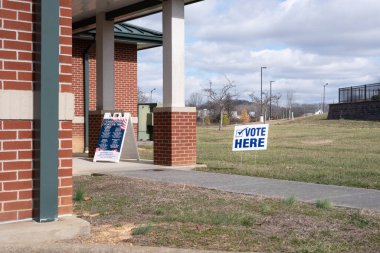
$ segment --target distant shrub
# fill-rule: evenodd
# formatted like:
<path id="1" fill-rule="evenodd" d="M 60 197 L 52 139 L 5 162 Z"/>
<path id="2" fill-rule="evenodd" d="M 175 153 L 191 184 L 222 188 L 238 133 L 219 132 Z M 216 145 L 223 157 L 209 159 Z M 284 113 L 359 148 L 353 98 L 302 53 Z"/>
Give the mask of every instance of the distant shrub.
<path id="1" fill-rule="evenodd" d="M 222 122 L 223 126 L 229 125 L 230 123 L 230 119 L 227 113 L 224 113 L 223 116 L 223 121 Z"/>
<path id="2" fill-rule="evenodd" d="M 243 109 L 241 113 L 241 123 L 249 123 L 250 119 L 249 115 L 248 114 L 247 109 Z"/>
<path id="3" fill-rule="evenodd" d="M 211 121 L 209 116 L 206 116 L 204 119 L 204 123 L 206 126 L 210 126 L 211 125 Z"/>
<path id="4" fill-rule="evenodd" d="M 380 95 L 374 95 L 376 96 L 372 96 L 371 99 L 373 101 L 380 101 Z"/>

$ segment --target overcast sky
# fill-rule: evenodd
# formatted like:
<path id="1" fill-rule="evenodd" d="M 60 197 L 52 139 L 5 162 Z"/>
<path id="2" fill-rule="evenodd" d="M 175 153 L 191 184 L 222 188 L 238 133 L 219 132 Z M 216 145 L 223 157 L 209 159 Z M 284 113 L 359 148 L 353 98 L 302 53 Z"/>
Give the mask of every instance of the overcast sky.
<path id="1" fill-rule="evenodd" d="M 248 94 L 252 92 L 260 93 L 260 66 L 268 67 L 263 73 L 263 89 L 269 89 L 269 81 L 274 80 L 273 91 L 282 94 L 284 104 L 287 90 L 293 90 L 295 94 L 295 101 L 299 103 L 321 103 L 323 84 L 329 83 L 326 89 L 326 101 L 330 103 L 337 100 L 339 87 L 380 82 L 380 0 L 214 0 L 206 0 L 186 7 L 186 98 L 193 92 L 201 92 L 211 80 L 216 87 L 221 87 L 225 82 L 224 75 L 235 82 L 237 91 L 242 99 L 248 99 Z M 150 97 L 150 89 L 157 88 L 153 95 L 153 101 L 162 101 L 162 47 L 140 51 L 138 55 L 139 87 Z M 162 31 L 161 13 L 131 22 L 135 24 Z"/>

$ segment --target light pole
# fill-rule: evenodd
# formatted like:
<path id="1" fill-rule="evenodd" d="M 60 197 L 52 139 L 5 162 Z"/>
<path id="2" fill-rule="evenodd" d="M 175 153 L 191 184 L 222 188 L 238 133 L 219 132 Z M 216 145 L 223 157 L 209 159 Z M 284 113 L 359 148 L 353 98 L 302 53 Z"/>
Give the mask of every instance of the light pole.
<path id="1" fill-rule="evenodd" d="M 323 89 L 324 87 L 323 92 L 323 104 L 322 107 L 323 105 L 322 110 L 323 114 L 325 111 L 325 89 L 328 84 L 329 83 L 327 83 L 323 85 Z"/>
<path id="2" fill-rule="evenodd" d="M 156 88 L 153 89 L 149 92 L 151 93 L 150 96 L 150 102 L 152 103 L 153 102 L 152 98 L 152 94 L 154 90 L 155 92 Z"/>
<path id="3" fill-rule="evenodd" d="M 270 105 L 269 116 L 269 120 L 271 120 L 272 116 L 272 83 L 276 82 L 274 81 L 270 81 L 270 99 L 269 97 L 270 101 Z"/>
<path id="4" fill-rule="evenodd" d="M 261 101 L 260 114 L 260 118 L 263 117 L 263 102 L 262 97 L 263 93 L 262 88 L 262 75 L 263 69 L 265 69 L 268 67 L 261 67 L 261 94 L 260 92 L 261 97 Z"/>

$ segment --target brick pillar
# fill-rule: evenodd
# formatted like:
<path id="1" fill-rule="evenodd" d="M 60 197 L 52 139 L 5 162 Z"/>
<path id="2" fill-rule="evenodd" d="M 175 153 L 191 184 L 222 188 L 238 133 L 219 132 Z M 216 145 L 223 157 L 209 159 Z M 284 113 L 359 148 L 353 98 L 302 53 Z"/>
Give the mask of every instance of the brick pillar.
<path id="1" fill-rule="evenodd" d="M 175 166 L 196 165 L 196 112 L 195 108 L 187 107 L 183 108 L 156 108 L 154 112 L 154 164 L 158 165 Z"/>
<path id="2" fill-rule="evenodd" d="M 89 116 L 89 153 L 88 158 L 93 158 L 95 154 L 95 151 L 97 144 L 101 128 L 101 124 L 104 116 L 105 111 L 90 111 Z"/>

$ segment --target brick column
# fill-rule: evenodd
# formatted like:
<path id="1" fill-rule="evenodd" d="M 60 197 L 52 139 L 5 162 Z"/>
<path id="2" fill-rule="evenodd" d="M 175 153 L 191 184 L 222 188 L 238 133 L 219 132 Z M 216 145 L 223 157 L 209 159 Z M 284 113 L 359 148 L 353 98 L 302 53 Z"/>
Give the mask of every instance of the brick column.
<path id="1" fill-rule="evenodd" d="M 154 112 L 154 164 L 158 165 L 175 166 L 196 165 L 196 112 L 195 108 L 187 107 L 182 108 L 156 108 Z"/>
<path id="2" fill-rule="evenodd" d="M 90 111 L 89 116 L 89 153 L 88 158 L 93 158 L 95 154 L 95 151 L 97 144 L 101 128 L 101 125 L 104 115 L 105 112 L 101 111 Z"/>

